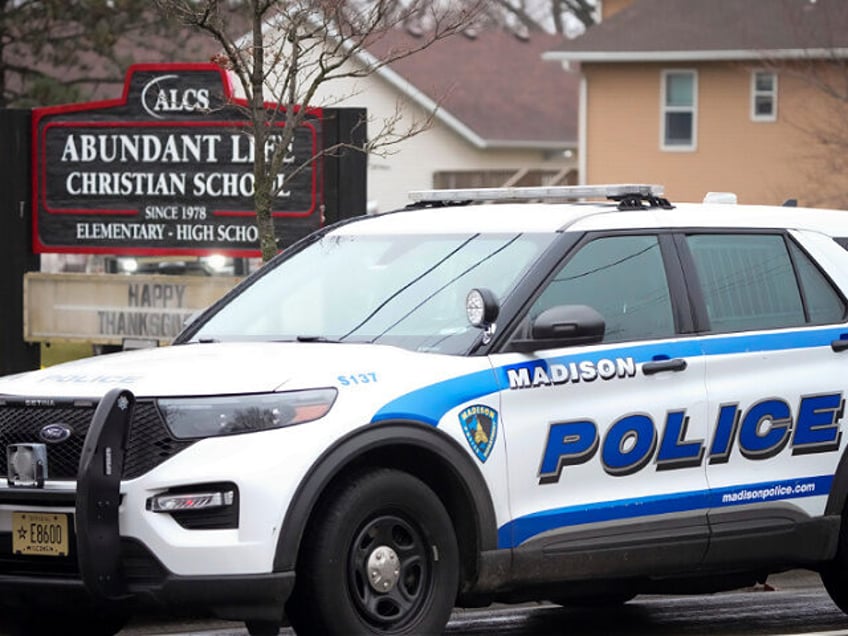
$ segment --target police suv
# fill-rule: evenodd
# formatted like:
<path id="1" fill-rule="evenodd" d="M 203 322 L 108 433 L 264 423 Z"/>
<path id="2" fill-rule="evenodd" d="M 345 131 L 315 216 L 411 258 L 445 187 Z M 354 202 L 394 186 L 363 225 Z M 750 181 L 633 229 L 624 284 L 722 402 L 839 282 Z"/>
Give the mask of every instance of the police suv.
<path id="1" fill-rule="evenodd" d="M 186 328 L 171 347 L 106 355 L 0 379 L 0 439 L 5 480 L 0 485 L 0 602 L 16 612 L 27 633 L 48 633 L 57 626 L 88 634 L 112 634 L 138 608 L 201 612 L 245 622 L 251 634 L 275 634 L 288 621 L 299 634 L 438 634 L 455 608 L 534 599 L 561 603 L 623 604 L 639 593 L 703 593 L 751 585 L 790 567 L 817 570 L 835 603 L 848 612 L 848 458 L 844 433 L 848 372 L 848 212 L 717 203 L 671 204 L 656 185 L 613 186 L 416 192 L 406 210 L 349 220 L 309 236 L 248 278 Z"/>

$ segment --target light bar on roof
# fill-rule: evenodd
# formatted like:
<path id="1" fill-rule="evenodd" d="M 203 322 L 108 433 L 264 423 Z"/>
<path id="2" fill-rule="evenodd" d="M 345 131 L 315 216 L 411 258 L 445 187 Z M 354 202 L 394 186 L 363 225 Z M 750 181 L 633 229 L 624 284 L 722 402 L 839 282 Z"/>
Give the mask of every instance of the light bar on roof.
<path id="1" fill-rule="evenodd" d="M 418 202 L 441 202 L 498 201 L 555 200 L 572 200 L 596 198 L 617 199 L 628 197 L 661 197 L 665 189 L 660 185 L 636 184 L 607 184 L 605 185 L 576 186 L 520 187 L 465 189 L 448 189 L 413 191 L 409 193 L 409 199 Z"/>

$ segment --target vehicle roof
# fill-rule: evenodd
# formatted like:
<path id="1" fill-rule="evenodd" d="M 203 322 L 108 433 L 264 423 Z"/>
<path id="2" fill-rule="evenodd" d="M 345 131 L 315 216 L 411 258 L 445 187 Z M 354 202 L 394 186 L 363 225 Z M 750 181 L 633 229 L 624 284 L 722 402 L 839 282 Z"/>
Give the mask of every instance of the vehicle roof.
<path id="1" fill-rule="evenodd" d="M 535 233 L 624 229 L 691 228 L 731 227 L 765 229 L 779 228 L 812 230 L 832 236 L 848 236 L 848 211 L 793 207 L 703 203 L 673 203 L 674 209 L 652 208 L 620 211 L 614 202 L 574 203 L 526 203 L 491 203 L 413 208 L 367 217 L 335 229 L 334 233 L 347 235 L 484 233 Z"/>

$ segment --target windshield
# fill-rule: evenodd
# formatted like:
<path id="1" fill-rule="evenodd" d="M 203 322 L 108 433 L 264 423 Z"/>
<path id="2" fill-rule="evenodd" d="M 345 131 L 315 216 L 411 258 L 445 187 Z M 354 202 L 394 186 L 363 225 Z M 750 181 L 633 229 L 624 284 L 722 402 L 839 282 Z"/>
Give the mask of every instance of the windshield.
<path id="1" fill-rule="evenodd" d="M 465 353 L 480 332 L 466 321 L 465 296 L 474 287 L 490 288 L 499 300 L 505 298 L 555 235 L 400 235 L 385 236 L 363 235 L 328 235 L 283 261 L 222 308 L 196 332 L 190 340 L 321 340 L 391 344 L 418 351 Z"/>

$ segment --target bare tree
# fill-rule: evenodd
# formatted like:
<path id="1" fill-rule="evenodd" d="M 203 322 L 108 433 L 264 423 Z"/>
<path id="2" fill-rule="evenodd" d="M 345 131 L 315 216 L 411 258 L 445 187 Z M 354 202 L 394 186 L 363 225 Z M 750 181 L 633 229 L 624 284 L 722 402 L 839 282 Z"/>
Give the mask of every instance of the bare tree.
<path id="1" fill-rule="evenodd" d="M 533 32 L 550 32 L 562 34 L 572 34 L 576 28 L 585 29 L 596 23 L 597 0 L 495 0 L 487 7 L 486 16 L 490 23 L 503 24 L 524 30 L 528 37 Z"/>
<path id="2" fill-rule="evenodd" d="M 848 182 L 845 175 L 848 168 L 848 71 L 848 34 L 848 4 L 841 0 L 820 0 L 815 3 L 796 3 L 789 0 L 782 0 L 770 9 L 779 28 L 784 34 L 783 53 L 775 55 L 770 49 L 776 47 L 763 47 L 762 56 L 749 70 L 772 70 L 780 85 L 779 92 L 772 86 L 780 104 L 779 120 L 788 126 L 796 141 L 793 150 L 793 168 L 802 178 L 800 195 L 808 205 L 848 209 Z"/>
<path id="3" fill-rule="evenodd" d="M 480 13 L 483 0 L 453 1 L 442 6 L 429 0 L 409 0 L 405 3 L 394 0 L 276 0 L 155 0 L 160 10 L 184 24 L 210 35 L 221 46 L 221 53 L 214 60 L 232 72 L 247 103 L 245 110 L 248 134 L 252 135 L 256 150 L 254 166 L 254 201 L 262 258 L 267 262 L 278 250 L 271 211 L 274 201 L 284 187 L 279 178 L 297 129 L 308 117 L 306 106 L 321 106 L 314 102 L 319 88 L 326 83 L 347 78 L 362 78 L 403 57 L 416 54 L 441 39 L 456 34 L 469 26 Z M 419 23 L 423 29 L 414 48 L 390 49 L 377 58 L 368 51 L 392 29 L 407 22 Z M 423 130 L 427 122 L 420 122 L 404 130 L 398 129 L 399 118 L 385 123 L 381 130 L 371 131 L 364 152 L 375 152 Z M 232 19 L 231 11 L 241 12 L 247 24 L 247 31 Z M 306 168 L 308 164 L 286 167 L 287 178 Z"/>
<path id="4" fill-rule="evenodd" d="M 72 102 L 91 97 L 92 91 L 98 85 L 122 84 L 126 68 L 133 61 L 133 54 L 143 50 L 147 61 L 158 51 L 162 60 L 181 56 L 186 50 L 186 41 L 173 37 L 180 25 L 165 22 L 151 8 L 149 0 L 0 0 L 0 108 L 35 106 Z"/>
<path id="5" fill-rule="evenodd" d="M 596 23 L 596 16 L 597 4 L 596 0 L 552 0 L 553 9 L 555 14 L 561 15 L 565 13 L 569 13 L 575 16 L 585 27 L 589 27 Z"/>
<path id="6" fill-rule="evenodd" d="M 848 168 L 848 80 L 848 60 L 840 57 L 835 50 L 823 58 L 787 61 L 770 61 L 761 67 L 773 69 L 778 73 L 785 95 L 782 101 L 783 119 L 795 132 L 799 142 L 795 148 L 796 170 L 803 175 L 803 191 L 798 193 L 809 205 L 844 209 L 848 208 L 848 184 L 845 178 Z"/>

